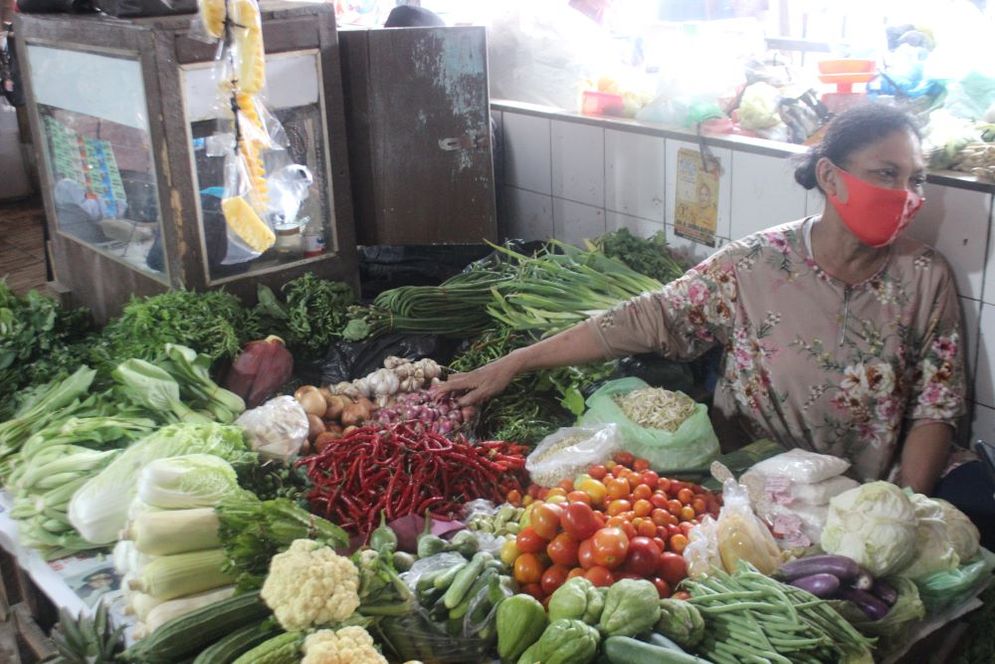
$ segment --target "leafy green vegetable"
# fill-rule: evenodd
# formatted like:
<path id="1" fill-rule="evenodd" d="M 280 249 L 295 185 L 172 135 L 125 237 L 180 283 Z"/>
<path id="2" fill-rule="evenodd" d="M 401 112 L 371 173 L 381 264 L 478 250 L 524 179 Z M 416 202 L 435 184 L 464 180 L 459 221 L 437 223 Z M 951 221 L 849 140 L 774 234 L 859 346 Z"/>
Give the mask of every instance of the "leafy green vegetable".
<path id="1" fill-rule="evenodd" d="M 335 338 L 341 337 L 348 320 L 347 310 L 355 301 L 355 296 L 350 286 L 346 283 L 320 279 L 309 272 L 285 284 L 282 289 L 286 302 L 282 304 L 272 290 L 262 284 L 258 288 L 258 303 L 254 312 L 267 332 L 282 337 L 290 349 L 311 357 L 321 356 Z"/>
<path id="2" fill-rule="evenodd" d="M 212 362 L 222 358 L 234 357 L 240 350 L 243 343 L 259 336 L 259 326 L 252 312 L 243 308 L 237 298 L 222 291 L 194 292 L 177 290 L 146 298 L 133 298 L 124 309 L 120 317 L 110 322 L 104 329 L 94 351 L 95 360 L 109 372 L 121 362 L 130 359 L 156 360 L 168 343 L 187 346 L 209 357 Z"/>
<path id="3" fill-rule="evenodd" d="M 235 470 L 230 463 L 219 457 L 209 454 L 194 453 L 153 460 L 143 468 L 138 481 L 138 496 L 141 501 L 155 508 L 175 510 L 213 506 L 223 498 L 240 491 Z"/>
<path id="4" fill-rule="evenodd" d="M 625 227 L 611 233 L 601 236 L 594 245 L 608 256 L 620 260 L 632 269 L 642 274 L 653 278 L 665 284 L 683 275 L 686 267 L 672 255 L 667 243 L 664 230 L 645 240 L 634 235 Z"/>
<path id="5" fill-rule="evenodd" d="M 175 422 L 206 423 L 211 419 L 193 410 L 181 401 L 179 385 L 167 371 L 149 362 L 139 359 L 132 359 L 122 362 L 113 373 L 114 377 L 121 387 L 122 396 L 136 404 L 161 414 L 167 421 Z"/>

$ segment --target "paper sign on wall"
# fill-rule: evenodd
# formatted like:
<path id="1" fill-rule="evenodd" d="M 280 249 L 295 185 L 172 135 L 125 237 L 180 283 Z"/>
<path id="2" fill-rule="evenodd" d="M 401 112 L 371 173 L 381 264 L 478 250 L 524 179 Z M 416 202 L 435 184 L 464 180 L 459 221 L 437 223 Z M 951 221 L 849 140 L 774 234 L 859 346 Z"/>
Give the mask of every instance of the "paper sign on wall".
<path id="1" fill-rule="evenodd" d="M 678 149 L 675 190 L 675 234 L 710 247 L 716 247 L 720 163 L 713 157 L 706 170 L 701 152 L 693 149 L 683 148 Z"/>

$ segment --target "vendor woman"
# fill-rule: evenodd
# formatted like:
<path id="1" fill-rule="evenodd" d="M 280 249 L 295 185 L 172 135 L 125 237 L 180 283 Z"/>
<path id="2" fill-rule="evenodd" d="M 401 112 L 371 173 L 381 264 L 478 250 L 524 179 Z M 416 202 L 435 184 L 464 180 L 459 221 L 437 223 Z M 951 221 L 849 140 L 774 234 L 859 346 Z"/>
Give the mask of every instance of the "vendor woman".
<path id="1" fill-rule="evenodd" d="M 501 392 L 518 373 L 652 351 L 673 359 L 690 360 L 719 344 L 725 349 L 722 374 L 715 393 L 715 418 L 733 423 L 745 442 L 766 435 L 784 445 L 844 457 L 852 463 L 851 472 L 862 481 L 885 479 L 930 494 L 950 464 L 954 426 L 965 411 L 964 339 L 954 278 L 946 261 L 936 250 L 901 234 L 922 205 L 926 173 L 918 129 L 909 116 L 886 105 L 861 105 L 834 118 L 820 144 L 805 155 L 794 176 L 805 189 L 819 188 L 827 200 L 822 214 L 765 230 L 730 244 L 658 292 L 647 293 L 561 333 L 510 354 L 472 372 L 451 377 L 443 389 L 467 391 L 460 401 L 469 406 Z M 976 461 L 970 477 L 987 486 L 987 510 L 991 510 L 991 484 Z"/>

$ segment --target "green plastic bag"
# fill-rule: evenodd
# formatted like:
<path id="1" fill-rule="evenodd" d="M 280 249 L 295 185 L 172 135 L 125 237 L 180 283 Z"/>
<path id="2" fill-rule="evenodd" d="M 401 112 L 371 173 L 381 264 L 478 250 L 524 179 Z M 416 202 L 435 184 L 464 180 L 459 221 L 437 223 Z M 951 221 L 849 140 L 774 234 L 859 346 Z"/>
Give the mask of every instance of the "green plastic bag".
<path id="1" fill-rule="evenodd" d="M 587 399 L 588 410 L 578 421 L 578 426 L 587 426 L 610 423 L 616 424 L 624 442 L 624 448 L 638 457 L 647 459 L 653 467 L 670 471 L 706 467 L 719 454 L 719 446 L 705 404 L 697 404 L 694 413 L 674 432 L 642 427 L 627 417 L 612 397 L 650 386 L 638 378 L 629 377 L 607 382 Z"/>
<path id="2" fill-rule="evenodd" d="M 988 581 L 995 569 L 995 554 L 982 547 L 979 554 L 966 564 L 949 571 L 938 572 L 916 580 L 920 596 L 929 614 L 935 614 L 968 600 L 972 595 Z"/>

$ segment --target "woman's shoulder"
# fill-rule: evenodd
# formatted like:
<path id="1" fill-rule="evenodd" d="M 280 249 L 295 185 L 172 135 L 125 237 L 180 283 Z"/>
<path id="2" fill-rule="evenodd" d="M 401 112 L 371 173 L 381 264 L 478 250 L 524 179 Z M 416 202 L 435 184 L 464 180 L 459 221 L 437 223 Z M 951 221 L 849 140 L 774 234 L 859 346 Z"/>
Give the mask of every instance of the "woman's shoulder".
<path id="1" fill-rule="evenodd" d="M 941 252 L 925 242 L 906 236 L 902 236 L 893 244 L 892 267 L 892 272 L 901 274 L 904 279 L 911 281 L 924 281 L 936 284 L 950 284 L 954 283 L 953 273 L 950 264 Z"/>

